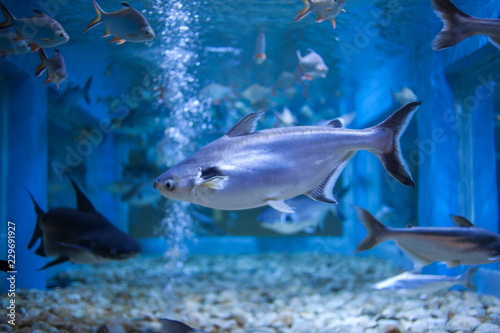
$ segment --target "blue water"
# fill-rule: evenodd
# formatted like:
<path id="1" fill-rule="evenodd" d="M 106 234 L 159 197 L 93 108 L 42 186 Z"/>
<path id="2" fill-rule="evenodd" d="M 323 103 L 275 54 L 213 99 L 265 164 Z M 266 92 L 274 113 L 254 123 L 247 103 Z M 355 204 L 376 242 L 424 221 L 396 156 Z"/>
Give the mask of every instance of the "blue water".
<path id="1" fill-rule="evenodd" d="M 99 211 L 117 226 L 143 241 L 145 254 L 166 255 L 167 266 L 179 270 L 189 253 L 242 253 L 315 251 L 324 238 L 333 244 L 327 253 L 350 254 L 365 232 L 357 220 L 352 205 L 356 204 L 376 213 L 386 206 L 393 210 L 386 223 L 401 228 L 410 223 L 421 226 L 452 226 L 448 214 L 463 215 L 479 226 L 494 232 L 499 232 L 496 123 L 499 95 L 495 86 L 500 68 L 499 51 L 482 36 L 472 37 L 449 49 L 436 52 L 431 50 L 431 41 L 443 26 L 426 1 L 387 1 L 357 0 L 347 1 L 334 30 L 329 21 L 314 24 L 314 12 L 297 23 L 292 20 L 303 7 L 302 1 L 136 1 L 129 3 L 147 17 L 156 34 L 154 41 L 143 43 L 109 44 L 101 25 L 83 33 L 86 25 L 96 16 L 91 1 L 42 0 L 38 1 L 2 1 L 17 18 L 30 16 L 33 8 L 41 8 L 58 20 L 72 38 L 58 48 L 66 61 L 69 77 L 58 89 L 33 75 L 40 58 L 35 54 L 12 55 L 0 62 L 1 138 L 1 200 L 0 207 L 2 254 L 6 253 L 5 241 L 8 220 L 17 223 L 17 287 L 44 289 L 47 280 L 59 270 L 72 269 L 69 263 L 49 271 L 34 272 L 46 262 L 26 248 L 37 218 L 24 188 L 28 189 L 43 208 L 62 206 L 75 207 L 75 200 L 67 176 L 74 177 Z M 260 110 L 267 112 L 257 128 L 271 128 L 275 122 L 273 111 L 282 112 L 286 105 L 302 125 L 314 125 L 350 112 L 357 112 L 352 128 L 365 128 L 378 122 L 400 106 L 390 93 L 400 91 L 404 87 L 410 88 L 423 103 L 402 138 L 402 149 L 416 183 L 416 189 L 406 188 L 389 177 L 377 159 L 371 154 L 360 152 L 345 169 L 339 182 L 350 189 L 339 205 L 346 218 L 342 224 L 330 216 L 324 229 L 291 237 L 260 228 L 256 217 L 266 208 L 234 212 L 213 211 L 182 202 L 164 200 L 160 196 L 145 205 L 133 205 L 121 200 L 123 190 L 109 190 L 110 184 L 146 182 L 151 189 L 154 178 L 198 149 L 222 135 L 245 114 Z M 308 47 L 320 54 L 329 68 L 328 77 L 307 82 L 310 99 L 303 97 L 303 86 L 296 84 L 293 96 L 270 97 L 254 105 L 240 96 L 252 83 L 271 87 L 283 71 L 295 72 L 298 50 L 305 54 Z M 58 98 L 71 84 L 82 87 L 91 75 L 90 104 L 81 97 L 69 114 L 61 114 Z M 455 1 L 456 5 L 468 14 L 480 17 L 498 17 L 500 5 L 497 1 Z M 484 265 L 478 274 L 480 292 L 500 295 L 500 290 L 490 282 L 498 276 L 498 264 Z M 408 268 L 410 263 L 393 244 L 385 244 L 369 253 Z M 199 92 L 214 82 L 236 90 L 237 97 L 214 101 Z M 267 42 L 267 61 L 259 66 L 253 60 L 255 40 L 263 25 Z M 103 0 L 98 2 L 105 11 L 119 10 L 120 2 Z M 428 272 L 457 274 L 464 269 L 447 270 L 443 265 L 433 265 Z M 208 217 L 208 228 L 199 221 Z"/>

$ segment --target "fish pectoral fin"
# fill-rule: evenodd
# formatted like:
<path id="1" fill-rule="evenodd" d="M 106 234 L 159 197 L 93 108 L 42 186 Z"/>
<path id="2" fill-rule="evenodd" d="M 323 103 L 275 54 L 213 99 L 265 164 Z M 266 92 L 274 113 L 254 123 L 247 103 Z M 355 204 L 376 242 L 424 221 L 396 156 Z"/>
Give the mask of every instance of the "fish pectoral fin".
<path id="1" fill-rule="evenodd" d="M 459 264 L 460 266 L 460 262 L 458 261 L 447 261 L 446 264 L 447 268 L 453 268 L 458 266 Z"/>
<path id="2" fill-rule="evenodd" d="M 350 160 L 353 156 L 355 152 L 349 152 L 334 166 L 326 178 L 317 187 L 306 194 L 308 196 L 313 199 L 317 201 L 329 203 L 338 203 L 333 196 L 333 189 L 341 173 Z"/>
<path id="3" fill-rule="evenodd" d="M 70 260 L 68 257 L 62 256 L 64 257 L 60 257 L 46 264 L 46 265 L 36 271 L 40 271 L 52 266 L 66 262 Z"/>
<path id="4" fill-rule="evenodd" d="M 251 113 L 245 116 L 236 123 L 226 134 L 226 136 L 236 136 L 248 134 L 254 132 L 256 128 L 258 120 L 262 116 L 264 112 L 257 112 L 255 113 Z"/>
<path id="5" fill-rule="evenodd" d="M 267 204 L 273 208 L 281 212 L 289 214 L 293 214 L 295 212 L 294 208 L 290 207 L 284 200 L 278 200 L 270 199 L 266 201 Z"/>
<path id="6" fill-rule="evenodd" d="M 342 119 L 337 118 L 335 119 L 334 119 L 327 124 L 327 126 L 335 128 L 343 128 L 344 126 L 341 120 Z"/>
<path id="7" fill-rule="evenodd" d="M 209 179 L 200 181 L 197 186 L 202 186 L 207 187 L 213 189 L 220 190 L 224 188 L 225 182 L 229 177 L 227 176 L 216 176 Z"/>
<path id="8" fill-rule="evenodd" d="M 464 228 L 469 228 L 474 227 L 474 224 L 473 224 L 468 220 L 465 218 L 461 216 L 455 215 L 451 215 L 450 213 L 450 217 L 452 221 L 456 226 Z"/>
<path id="9" fill-rule="evenodd" d="M 400 242 L 396 241 L 397 246 L 407 255 L 410 257 L 414 264 L 414 270 L 418 270 L 425 266 L 429 265 L 430 264 L 435 261 L 422 257 L 422 256 L 411 249 L 407 247 Z"/>

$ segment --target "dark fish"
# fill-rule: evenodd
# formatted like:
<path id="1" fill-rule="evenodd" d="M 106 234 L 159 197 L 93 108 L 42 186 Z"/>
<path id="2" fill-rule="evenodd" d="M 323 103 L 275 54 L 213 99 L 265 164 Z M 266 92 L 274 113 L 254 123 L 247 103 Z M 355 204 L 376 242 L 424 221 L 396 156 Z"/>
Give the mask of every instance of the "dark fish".
<path id="1" fill-rule="evenodd" d="M 162 327 L 162 333 L 208 333 L 208 332 L 192 328 L 189 326 L 181 322 L 162 318 L 158 319 L 160 320 Z"/>
<path id="2" fill-rule="evenodd" d="M 6 272 L 11 271 L 11 267 L 9 265 L 8 261 L 4 260 L 0 260 L 0 270 L 4 272 Z"/>
<path id="3" fill-rule="evenodd" d="M 355 206 L 358 218 L 367 230 L 367 235 L 357 246 L 355 250 L 357 252 L 368 250 L 385 241 L 392 240 L 413 260 L 416 269 L 437 261 L 446 262 L 448 267 L 454 267 L 460 264 L 467 265 L 475 265 L 486 264 L 500 261 L 500 235 L 476 226 L 463 217 L 452 215 L 450 217 L 457 227 L 421 227 L 393 228 L 387 227 L 374 218 L 369 212 L 360 207 Z"/>
<path id="4" fill-rule="evenodd" d="M 78 187 L 72 179 L 70 179 L 77 195 L 77 209 L 61 207 L 54 208 L 45 213 L 38 205 L 32 195 L 28 192 L 34 204 L 37 217 L 34 233 L 28 245 L 28 249 L 32 248 L 36 241 L 40 238 L 41 242 L 35 253 L 43 257 L 55 257 L 56 259 L 45 265 L 42 269 L 65 262 L 92 264 L 112 260 L 128 259 L 138 254 L 141 250 L 141 244 L 134 238 L 118 229 L 96 210 L 88 199 Z"/>

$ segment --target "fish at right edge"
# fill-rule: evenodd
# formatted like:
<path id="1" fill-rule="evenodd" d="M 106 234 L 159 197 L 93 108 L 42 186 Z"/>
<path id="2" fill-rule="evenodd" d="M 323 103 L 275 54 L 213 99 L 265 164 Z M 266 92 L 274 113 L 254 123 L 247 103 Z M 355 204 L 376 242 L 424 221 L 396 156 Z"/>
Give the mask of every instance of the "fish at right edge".
<path id="1" fill-rule="evenodd" d="M 432 7 L 437 16 L 443 21 L 444 27 L 436 36 L 432 42 L 432 48 L 436 51 L 456 45 L 466 38 L 476 35 L 480 35 L 487 36 L 491 43 L 498 48 L 500 48 L 500 19 L 489 19 L 473 17 L 460 11 L 450 0 L 432 0 Z"/>
<path id="2" fill-rule="evenodd" d="M 354 206 L 359 220 L 365 227 L 367 231 L 366 237 L 360 241 L 354 252 L 360 252 L 368 250 L 385 241 L 391 240 L 395 241 L 398 247 L 413 260 L 415 270 L 437 261 L 446 262 L 448 267 L 454 267 L 461 264 L 466 265 L 478 265 L 500 262 L 500 235 L 474 225 L 462 216 L 449 215 L 456 227 L 423 227 L 391 228 L 386 226 L 374 218 L 372 214 L 360 207 Z"/>

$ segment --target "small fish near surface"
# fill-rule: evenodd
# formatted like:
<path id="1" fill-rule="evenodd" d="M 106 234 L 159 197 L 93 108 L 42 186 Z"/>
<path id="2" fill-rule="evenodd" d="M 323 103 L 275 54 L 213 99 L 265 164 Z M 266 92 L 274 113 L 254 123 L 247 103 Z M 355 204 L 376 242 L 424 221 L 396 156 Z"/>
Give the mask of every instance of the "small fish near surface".
<path id="1" fill-rule="evenodd" d="M 368 250 L 385 241 L 392 240 L 396 242 L 397 246 L 413 260 L 414 268 L 418 269 L 437 261 L 446 262 L 448 267 L 454 267 L 461 264 L 466 265 L 476 265 L 487 264 L 500 261 L 500 235 L 474 225 L 464 217 L 452 215 L 450 216 L 456 227 L 414 227 L 410 225 L 406 228 L 391 228 L 384 225 L 374 218 L 372 214 L 360 207 L 354 206 L 359 220 L 365 227 L 368 235 L 357 245 L 355 251 L 360 252 Z"/>
<path id="2" fill-rule="evenodd" d="M 17 39 L 17 34 L 9 29 L 0 29 L 0 53 L 4 59 L 9 55 L 15 55 L 22 54 L 30 52 L 30 49 L 26 41 L 22 39 Z"/>
<path id="3" fill-rule="evenodd" d="M 373 285 L 371 289 L 378 290 L 389 290 L 396 293 L 409 295 L 414 294 L 431 294 L 446 290 L 456 285 L 460 285 L 474 291 L 478 289 L 472 280 L 479 267 L 472 267 L 463 274 L 456 276 L 430 275 L 420 274 L 415 274 L 411 272 L 405 272 L 398 275 L 379 282 Z"/>
<path id="4" fill-rule="evenodd" d="M 17 40 L 24 39 L 33 52 L 43 47 L 54 47 L 60 45 L 69 41 L 69 37 L 59 22 L 39 10 L 34 10 L 35 13 L 33 17 L 29 18 L 23 18 L 19 19 L 14 17 L 6 7 L 0 1 L 0 8 L 6 20 L 0 24 L 0 29 L 10 27 L 14 28 L 18 35 Z"/>
<path id="5" fill-rule="evenodd" d="M 57 258 L 44 266 L 40 270 L 69 261 L 76 263 L 93 264 L 111 260 L 118 260 L 127 259 L 137 255 L 141 250 L 141 244 L 134 238 L 118 229 L 101 214 L 95 210 L 92 204 L 72 179 L 70 179 L 76 193 L 77 201 L 77 209 L 61 207 L 53 208 L 46 212 L 41 209 L 34 199 L 32 195 L 28 192 L 34 204 L 37 217 L 34 233 L 28 245 L 28 249 L 32 248 L 38 239 L 42 240 L 35 254 L 44 257 L 52 257 Z"/>
<path id="6" fill-rule="evenodd" d="M 67 79 L 68 73 L 67 75 L 66 67 L 64 59 L 60 53 L 58 49 L 55 49 L 55 54 L 52 58 L 48 58 L 44 50 L 40 47 L 39 52 L 41 63 L 36 69 L 35 74 L 37 77 L 41 75 L 46 68 L 47 72 L 47 78 L 45 84 L 51 82 L 56 84 L 58 90 L 59 88 L 59 84 L 63 82 Z"/>
<path id="7" fill-rule="evenodd" d="M 437 16 L 443 21 L 444 27 L 436 36 L 432 42 L 432 48 L 436 51 L 456 45 L 465 39 L 472 36 L 477 35 L 487 36 L 492 44 L 500 49 L 500 19 L 489 19 L 473 17 L 460 11 L 450 0 L 432 0 L 432 7 Z"/>
<path id="8" fill-rule="evenodd" d="M 95 0 L 93 0 L 94 7 L 97 15 L 96 18 L 89 23 L 84 32 L 101 23 L 105 25 L 106 29 L 102 37 L 114 36 L 109 43 L 116 42 L 118 45 L 127 42 L 145 42 L 153 40 L 155 38 L 155 34 L 146 18 L 139 12 L 128 4 L 124 2 L 121 3 L 125 8 L 115 12 L 106 13 L 102 10 Z"/>
<path id="9" fill-rule="evenodd" d="M 267 58 L 266 53 L 266 40 L 264 31 L 264 27 L 262 27 L 256 41 L 255 48 L 254 60 L 256 64 L 260 65 L 264 63 L 265 62 Z"/>
<path id="10" fill-rule="evenodd" d="M 325 78 L 329 70 L 321 56 L 315 52 L 311 49 L 308 49 L 308 52 L 303 58 L 299 49 L 297 52 L 298 60 L 297 71 L 300 76 L 301 80 L 312 80 L 320 77 Z"/>
<path id="11" fill-rule="evenodd" d="M 210 333 L 205 331 L 195 329 L 179 321 L 171 320 L 163 318 L 159 318 L 162 328 L 162 333 Z"/>
<path id="12" fill-rule="evenodd" d="M 304 194 L 320 202 L 335 203 L 332 192 L 340 173 L 358 150 L 367 150 L 375 154 L 381 161 L 388 173 L 404 185 L 413 187 L 414 183 L 401 153 L 399 140 L 420 103 L 416 102 L 407 105 L 395 112 L 384 121 L 373 127 L 360 130 L 339 128 L 337 122 L 331 126 L 301 126 L 277 128 L 255 131 L 257 122 L 263 113 L 253 113 L 244 117 L 222 137 L 214 141 L 159 176 L 153 186 L 164 196 L 171 199 L 185 201 L 212 208 L 224 210 L 236 210 L 253 208 L 268 205 L 282 212 L 293 213 L 293 209 L 283 201 Z"/>
<path id="13" fill-rule="evenodd" d="M 336 24 L 335 19 L 341 12 L 346 12 L 343 8 L 345 4 L 345 0 L 302 0 L 305 6 L 297 15 L 293 21 L 298 21 L 302 19 L 306 16 L 313 11 L 315 11 L 317 15 L 316 23 L 320 23 L 329 18 L 334 29 L 336 28 Z"/>

